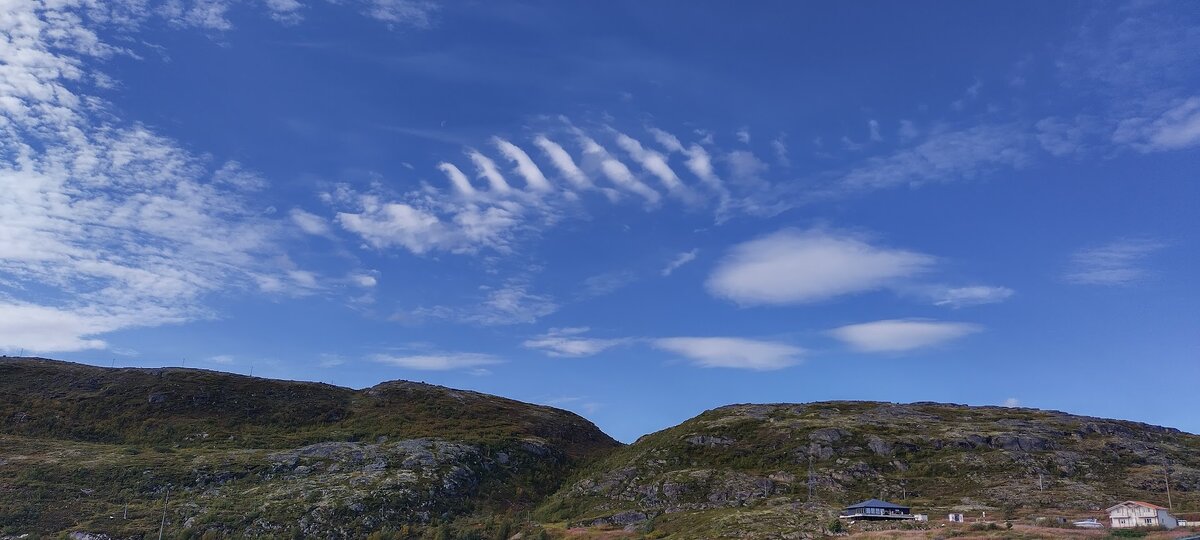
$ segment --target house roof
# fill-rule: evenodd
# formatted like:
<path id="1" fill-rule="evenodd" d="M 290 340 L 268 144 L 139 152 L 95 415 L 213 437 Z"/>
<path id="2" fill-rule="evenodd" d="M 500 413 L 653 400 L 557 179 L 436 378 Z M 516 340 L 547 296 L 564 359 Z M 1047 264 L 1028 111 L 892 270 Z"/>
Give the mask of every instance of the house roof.
<path id="1" fill-rule="evenodd" d="M 1127 505 L 1133 505 L 1145 507 L 1157 510 L 1167 510 L 1167 508 L 1153 504 L 1141 501 L 1124 501 L 1105 510 L 1110 511 L 1119 507 Z"/>
<path id="2" fill-rule="evenodd" d="M 847 510 L 859 508 L 874 508 L 897 509 L 902 509 L 907 510 L 911 508 L 909 507 L 898 505 L 877 499 L 869 499 L 856 504 L 845 507 Z"/>

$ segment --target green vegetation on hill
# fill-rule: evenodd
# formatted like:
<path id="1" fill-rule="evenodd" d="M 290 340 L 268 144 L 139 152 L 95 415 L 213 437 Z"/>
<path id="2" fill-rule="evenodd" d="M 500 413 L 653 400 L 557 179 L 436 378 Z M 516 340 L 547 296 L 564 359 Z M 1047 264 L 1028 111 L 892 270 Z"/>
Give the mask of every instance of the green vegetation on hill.
<path id="1" fill-rule="evenodd" d="M 383 530 L 436 532 L 456 521 L 486 520 L 523 513 L 556 489 L 576 466 L 619 445 L 588 421 L 570 412 L 482 394 L 399 380 L 359 391 L 322 384 L 280 381 L 192 369 L 106 369 L 49 360 L 4 358 L 0 360 L 0 535 L 34 532 L 44 534 L 75 531 L 101 532 L 122 538 L 158 531 L 165 497 L 169 529 L 182 537 L 211 535 L 356 537 Z"/>
<path id="2" fill-rule="evenodd" d="M 904 405 L 868 402 L 826 402 L 797 405 L 734 405 L 711 410 L 681 424 L 645 437 L 584 469 L 539 509 L 541 519 L 671 533 L 671 538 L 776 538 L 795 531 L 822 532 L 843 505 L 874 497 L 901 502 L 934 516 L 952 511 L 985 512 L 1000 518 L 1054 511 L 1067 515 L 1098 515 L 1096 511 L 1122 499 L 1140 499 L 1166 502 L 1164 464 L 1170 463 L 1174 504 L 1184 508 L 1200 508 L 1200 437 L 1161 427 L 1022 408 L 974 407 L 927 403 Z M 810 462 L 813 494 L 809 499 Z"/>
<path id="3" fill-rule="evenodd" d="M 478 393 L 404 381 L 388 382 L 360 391 L 318 383 L 282 381 L 195 369 L 109 369 L 41 359 L 0 358 L 0 411 L 3 433 L 89 442 L 232 448 L 284 448 L 331 440 L 350 441 L 372 440 L 377 437 L 406 438 L 430 437 L 483 443 L 535 436 L 572 457 L 584 458 L 614 447 L 618 444 L 586 420 L 570 412 Z"/>
<path id="4" fill-rule="evenodd" d="M 569 537 L 722 538 L 803 538 L 832 533 L 840 506 L 873 496 L 903 503 L 936 518 L 952 511 L 1029 524 L 1037 516 L 1100 517 L 1099 509 L 1126 498 L 1164 503 L 1167 463 L 1175 508 L 1200 510 L 1200 437 L 1167 428 L 1029 409 L 859 402 L 726 406 L 622 447 L 583 418 L 569 412 L 466 391 L 398 380 L 358 391 L 322 384 L 270 380 L 193 369 L 106 369 L 40 359 L 0 358 L 0 537 L 29 533 L 45 537 L 83 531 L 109 538 L 155 538 L 162 523 L 168 538 L 274 537 L 472 539 Z"/>

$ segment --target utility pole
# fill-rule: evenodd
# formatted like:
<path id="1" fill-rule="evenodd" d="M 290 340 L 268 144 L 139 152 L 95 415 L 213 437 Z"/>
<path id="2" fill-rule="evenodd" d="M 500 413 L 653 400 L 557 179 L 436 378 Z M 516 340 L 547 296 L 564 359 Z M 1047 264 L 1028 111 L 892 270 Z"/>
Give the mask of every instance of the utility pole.
<path id="1" fill-rule="evenodd" d="M 160 524 L 160 530 L 158 536 L 158 540 L 162 540 L 165 528 L 165 524 L 167 515 L 167 504 L 169 496 L 169 487 L 164 495 L 163 510 L 162 518 Z"/>
<path id="2" fill-rule="evenodd" d="M 1164 475 L 1169 508 L 1170 512 L 1174 512 L 1170 488 L 1170 464 L 1169 460 L 1164 460 Z"/>
<path id="3" fill-rule="evenodd" d="M 812 503 L 814 491 L 813 459 L 811 453 L 810 453 L 808 457 L 808 479 L 807 483 L 808 491 L 808 497 L 807 502 Z"/>

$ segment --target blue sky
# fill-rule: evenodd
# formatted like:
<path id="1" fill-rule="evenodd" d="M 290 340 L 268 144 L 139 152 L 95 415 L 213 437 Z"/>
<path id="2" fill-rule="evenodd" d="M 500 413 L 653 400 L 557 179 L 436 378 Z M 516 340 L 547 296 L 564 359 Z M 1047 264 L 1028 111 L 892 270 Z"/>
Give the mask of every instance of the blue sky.
<path id="1" fill-rule="evenodd" d="M 1200 433 L 1200 309 L 1200 211 L 1200 5 L 1192 3 L 873 3 L 420 2 L 404 0 L 179 0 L 170 2 L 0 1 L 0 297 L 0 350 L 106 365 L 180 365 L 361 387 L 392 379 L 420 380 L 573 409 L 625 442 L 727 403 L 858 399 L 1030 406 L 1145 421 Z"/>

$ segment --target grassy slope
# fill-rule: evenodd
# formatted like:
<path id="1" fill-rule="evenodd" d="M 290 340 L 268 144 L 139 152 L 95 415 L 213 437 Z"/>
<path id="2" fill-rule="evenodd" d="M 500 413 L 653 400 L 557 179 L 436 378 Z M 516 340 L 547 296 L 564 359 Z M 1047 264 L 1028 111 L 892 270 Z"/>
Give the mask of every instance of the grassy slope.
<path id="1" fill-rule="evenodd" d="M 794 405 L 735 405 L 712 410 L 622 448 L 587 421 L 571 413 L 481 394 L 399 381 L 359 391 L 320 384 L 278 381 L 189 369 L 106 369 L 45 360 L 0 359 L 0 533 L 90 530 L 137 538 L 156 531 L 168 489 L 168 536 L 186 537 L 204 532 L 282 536 L 291 534 L 354 537 L 385 527 L 396 529 L 464 516 L 478 524 L 517 518 L 538 504 L 537 517 L 550 523 L 585 524 L 632 512 L 633 536 L 688 538 L 772 538 L 799 531 L 820 532 L 841 504 L 873 496 L 900 500 L 934 516 L 953 510 L 1023 517 L 1034 512 L 1082 517 L 1115 500 L 1133 498 L 1164 502 L 1161 461 L 1171 462 L 1176 507 L 1200 509 L 1200 437 L 1152 426 L 1027 409 L 841 402 Z M 429 465 L 412 467 L 397 441 L 422 438 L 441 440 Z M 816 497 L 806 505 L 809 455 L 813 459 Z M 382 471 L 370 468 L 375 455 L 392 459 Z M 320 442 L 330 455 L 296 450 Z"/>
<path id="2" fill-rule="evenodd" d="M 297 522 L 310 517 L 312 533 L 353 536 L 384 526 L 426 523 L 467 513 L 509 514 L 529 507 L 556 488 L 574 466 L 619 446 L 588 421 L 570 412 L 477 393 L 397 380 L 359 391 L 322 384 L 271 380 L 192 369 L 108 369 L 47 360 L 2 358 L 0 362 L 0 533 L 88 530 L 133 537 L 157 529 L 163 494 L 173 492 L 169 518 L 172 530 L 182 531 L 189 517 L 195 533 L 217 526 L 226 532 L 259 530 L 263 534 L 291 534 Z M 332 442 L 333 455 L 304 454 L 288 459 L 274 457 L 306 445 Z M 405 448 L 403 440 L 425 438 L 438 441 Z M 378 457 L 392 460 L 380 470 L 370 463 Z"/>
<path id="3" fill-rule="evenodd" d="M 478 393 L 403 381 L 388 382 L 360 391 L 318 383 L 281 381 L 194 369 L 108 369 L 50 360 L 0 358 L 0 429 L 2 433 L 88 442 L 239 448 L 285 448 L 329 440 L 369 440 L 379 436 L 395 438 L 438 437 L 451 440 L 485 442 L 537 436 L 573 457 L 587 457 L 618 445 L 584 418 L 566 411 Z"/>
<path id="4" fill-rule="evenodd" d="M 651 523 L 640 528 L 698 538 L 781 530 L 818 530 L 829 523 L 839 506 L 874 496 L 900 500 L 934 516 L 954 509 L 1020 517 L 1034 512 L 1055 511 L 1062 515 L 1089 515 L 1113 502 L 1129 498 L 1166 502 L 1161 462 L 1171 462 L 1175 507 L 1200 508 L 1200 437 L 1153 426 L 1028 409 L 930 404 L 898 405 L 867 402 L 830 402 L 801 405 L 735 405 L 708 411 L 680 425 L 647 436 L 588 467 L 541 508 L 541 518 L 583 524 L 632 510 L 649 515 Z M 816 492 L 814 504 L 806 506 L 809 455 L 813 457 Z M 815 523 L 804 524 L 801 514 L 815 515 Z"/>

